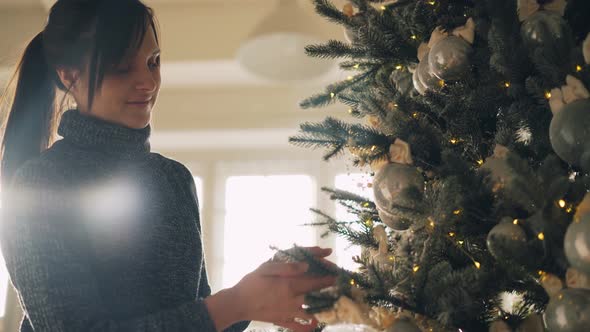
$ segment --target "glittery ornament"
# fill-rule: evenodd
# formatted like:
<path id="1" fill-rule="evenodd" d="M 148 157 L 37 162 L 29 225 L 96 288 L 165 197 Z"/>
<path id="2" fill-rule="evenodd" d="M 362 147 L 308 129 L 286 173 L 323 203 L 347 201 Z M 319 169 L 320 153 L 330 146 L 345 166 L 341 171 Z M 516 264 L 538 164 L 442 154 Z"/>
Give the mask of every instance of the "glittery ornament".
<path id="1" fill-rule="evenodd" d="M 408 95 L 414 88 L 412 76 L 412 73 L 406 70 L 401 70 L 395 69 L 390 76 L 391 81 L 399 92 L 404 95 Z"/>
<path id="2" fill-rule="evenodd" d="M 507 157 L 509 150 L 505 147 L 500 145 L 496 145 L 494 149 L 494 154 L 486 159 L 481 168 L 489 171 L 492 180 L 493 188 L 494 192 L 499 190 L 503 188 L 510 183 L 514 176 L 514 172 L 507 162 Z"/>
<path id="3" fill-rule="evenodd" d="M 469 56 L 472 50 L 471 45 L 460 37 L 453 36 L 449 36 L 436 43 L 429 52 L 428 57 L 429 71 L 439 79 L 446 81 L 454 81 L 465 77 L 465 75 L 470 71 L 470 65 Z"/>
<path id="4" fill-rule="evenodd" d="M 590 326 L 590 291 L 582 289 L 564 289 L 555 296 L 551 298 L 546 308 L 544 315 L 544 322 L 549 332 L 578 332 L 587 331 Z"/>
<path id="5" fill-rule="evenodd" d="M 570 164 L 582 167 L 586 171 L 590 171 L 590 99 L 583 99 L 564 105 L 562 110 L 557 112 L 554 116 L 551 122 L 549 131 L 551 144 L 556 154 L 562 159 Z"/>

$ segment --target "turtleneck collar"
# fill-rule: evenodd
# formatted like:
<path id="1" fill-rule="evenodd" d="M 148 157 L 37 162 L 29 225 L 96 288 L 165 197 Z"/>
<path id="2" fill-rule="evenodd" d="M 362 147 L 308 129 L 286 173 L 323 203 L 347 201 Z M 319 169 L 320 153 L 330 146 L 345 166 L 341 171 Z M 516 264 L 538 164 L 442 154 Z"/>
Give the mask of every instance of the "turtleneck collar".
<path id="1" fill-rule="evenodd" d="M 142 129 L 134 129 L 100 119 L 96 117 L 82 114 L 78 109 L 70 109 L 63 113 L 58 129 L 58 134 L 68 140 L 80 146 L 90 149 L 94 149 L 108 152 L 125 154 L 134 153 L 150 153 L 150 148 L 149 138 L 151 131 L 151 126 L 149 125 Z"/>

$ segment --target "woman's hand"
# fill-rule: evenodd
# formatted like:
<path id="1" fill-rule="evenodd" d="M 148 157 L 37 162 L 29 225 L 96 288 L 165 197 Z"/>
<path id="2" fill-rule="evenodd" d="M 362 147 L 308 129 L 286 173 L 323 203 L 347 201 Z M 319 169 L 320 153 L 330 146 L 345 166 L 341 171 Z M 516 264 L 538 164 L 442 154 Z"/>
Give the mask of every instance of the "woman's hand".
<path id="1" fill-rule="evenodd" d="M 333 276 L 318 277 L 305 274 L 308 268 L 307 263 L 297 262 L 291 263 L 268 261 L 261 265 L 255 270 L 245 276 L 234 286 L 205 299 L 212 317 L 216 324 L 217 329 L 221 330 L 238 321 L 249 320 L 268 322 L 288 328 L 297 332 L 310 332 L 318 325 L 313 316 L 307 313 L 303 308 L 305 294 L 309 292 L 334 285 L 337 279 Z M 331 249 L 324 249 L 317 247 L 304 248 L 316 257 L 322 259 L 331 253 Z M 308 324 L 301 324 L 305 321 L 311 322 Z"/>
<path id="2" fill-rule="evenodd" d="M 305 293 L 331 286 L 335 283 L 336 278 L 332 276 L 323 277 L 311 276 L 305 274 L 308 268 L 307 263 L 285 263 L 272 261 L 264 263 L 258 268 L 246 276 L 232 288 L 236 296 L 236 300 L 244 304 L 247 320 L 254 320 L 268 322 L 285 327 L 298 332 L 304 332 L 311 331 L 316 327 L 317 323 L 312 315 L 308 314 L 303 308 Z M 331 249 L 324 249 L 317 247 L 304 248 L 318 258 L 326 257 L 331 253 Z M 307 325 L 300 324 L 305 321 L 311 322 Z"/>

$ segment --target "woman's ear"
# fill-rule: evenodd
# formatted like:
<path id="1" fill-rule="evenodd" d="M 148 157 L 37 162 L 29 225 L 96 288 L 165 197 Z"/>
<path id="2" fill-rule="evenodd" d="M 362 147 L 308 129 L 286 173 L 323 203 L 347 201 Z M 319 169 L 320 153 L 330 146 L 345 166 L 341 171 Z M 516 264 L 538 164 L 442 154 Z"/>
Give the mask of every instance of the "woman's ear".
<path id="1" fill-rule="evenodd" d="M 75 91 L 76 85 L 77 84 L 80 77 L 80 71 L 76 69 L 65 68 L 61 67 L 63 68 L 57 68 L 56 70 L 57 74 L 59 77 L 61 82 L 66 88 L 66 89 Z"/>

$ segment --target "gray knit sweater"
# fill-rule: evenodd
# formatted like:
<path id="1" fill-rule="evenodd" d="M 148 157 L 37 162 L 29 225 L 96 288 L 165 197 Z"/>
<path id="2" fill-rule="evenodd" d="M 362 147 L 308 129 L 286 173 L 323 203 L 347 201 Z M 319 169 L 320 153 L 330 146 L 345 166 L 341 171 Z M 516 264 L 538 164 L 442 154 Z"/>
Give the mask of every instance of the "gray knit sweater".
<path id="1" fill-rule="evenodd" d="M 38 157 L 28 161 L 17 171 L 9 188 L 3 188 L 3 217 L 1 223 L 1 246 L 12 285 L 16 288 L 24 313 L 20 331 L 52 332 L 89 331 L 216 331 L 203 300 L 210 292 L 203 257 L 198 208 L 193 179 L 189 170 L 180 163 L 150 151 L 149 137 L 151 128 L 131 129 L 81 114 L 78 110 L 68 110 L 62 117 L 58 131 L 63 138 Z M 242 331 L 247 327 L 248 321 L 231 326 L 230 331 Z"/>

